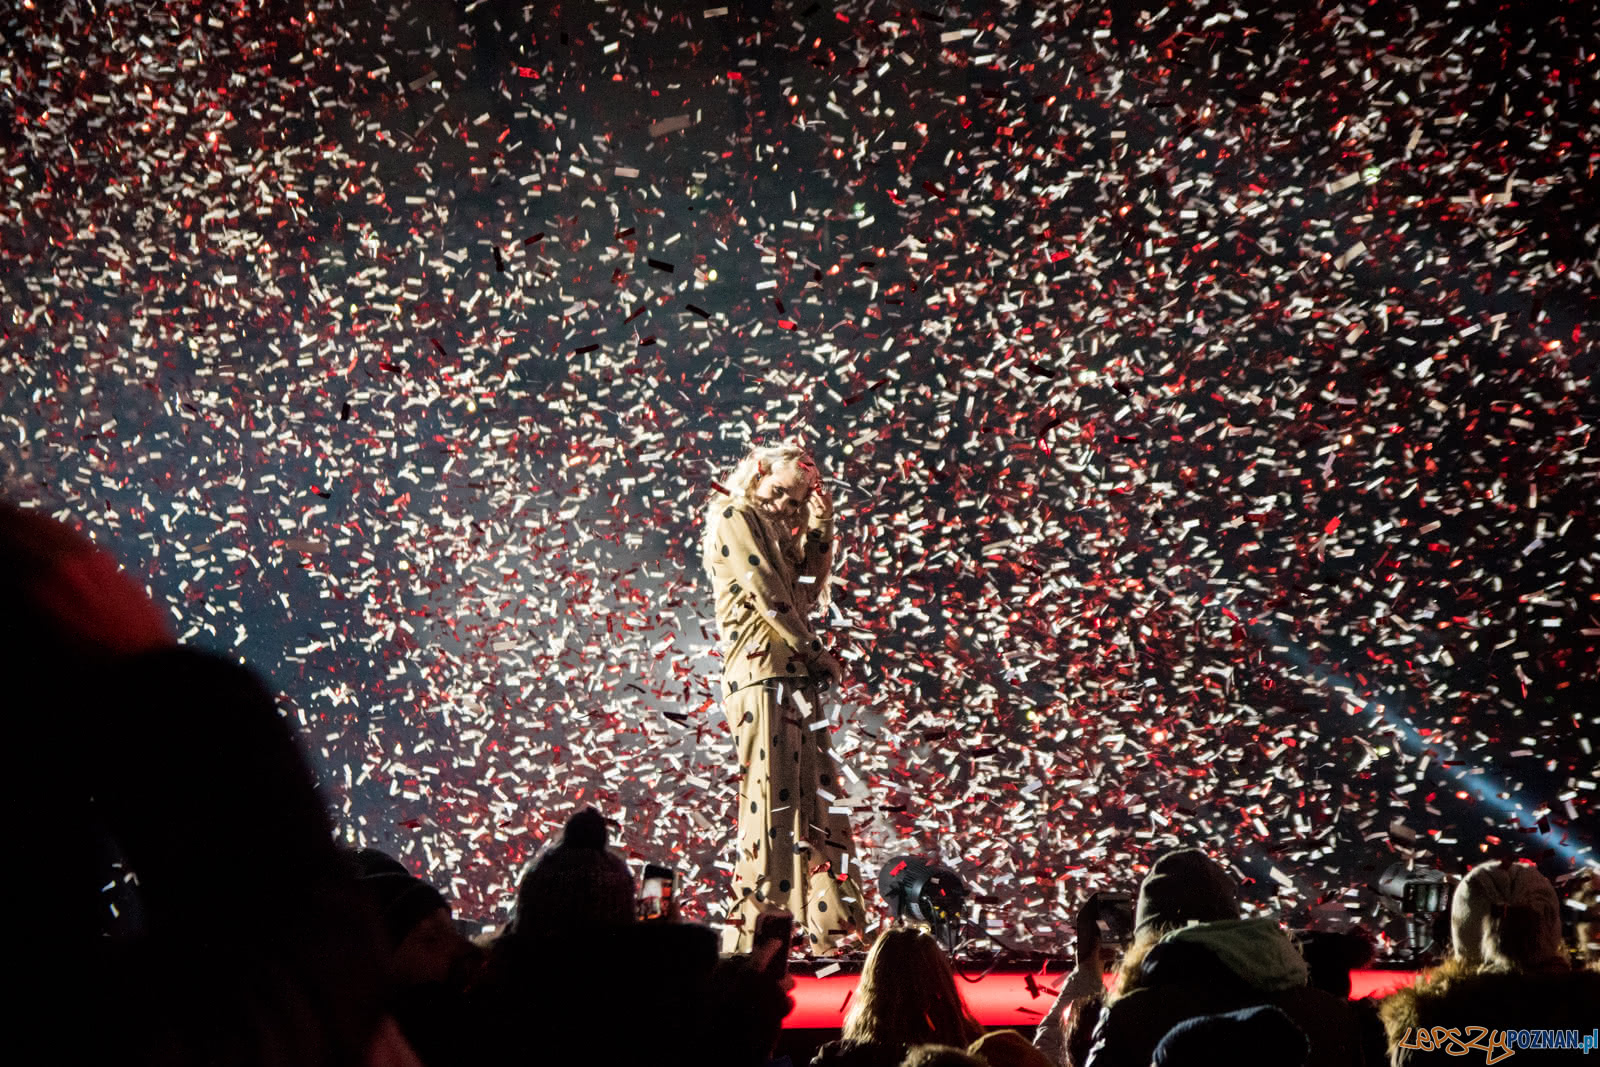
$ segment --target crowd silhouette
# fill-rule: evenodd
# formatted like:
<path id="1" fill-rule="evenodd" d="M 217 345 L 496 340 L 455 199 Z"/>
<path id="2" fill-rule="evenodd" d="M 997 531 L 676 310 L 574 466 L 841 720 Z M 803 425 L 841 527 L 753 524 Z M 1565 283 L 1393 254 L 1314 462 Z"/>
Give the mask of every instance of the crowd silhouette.
<path id="1" fill-rule="evenodd" d="M 637 920 L 634 874 L 610 848 L 605 814 L 584 808 L 521 877 L 513 919 L 491 936 L 468 939 L 439 890 L 381 851 L 340 849 L 295 736 L 247 666 L 176 644 L 164 615 L 110 557 L 57 521 L 0 504 L 0 651 L 20 714 L 20 855 L 57 855 L 26 888 L 40 920 L 28 925 L 42 964 L 30 994 L 74 1022 L 50 1029 L 52 1060 L 143 1064 L 358 1065 L 402 1067 L 524 1063 L 765 1065 L 773 1061 L 793 986 L 767 952 L 724 956 L 709 925 Z M 1077 916 L 1076 966 L 1036 1032 L 985 1031 L 966 1006 L 943 947 L 914 926 L 878 929 L 839 1036 L 816 1051 L 814 1065 L 1177 1067 L 1211 1063 L 1335 1067 L 1451 1061 L 1480 1048 L 1488 1063 L 1528 1049 L 1538 1067 L 1581 1059 L 1581 1039 L 1600 1024 L 1600 971 L 1563 941 L 1561 904 L 1551 883 L 1531 865 L 1493 860 L 1471 868 L 1451 899 L 1449 957 L 1415 984 L 1380 1000 L 1351 1001 L 1349 971 L 1367 958 L 1351 937 L 1294 938 L 1272 919 L 1242 917 L 1235 883 L 1213 856 L 1188 848 L 1160 856 L 1140 883 L 1130 942 L 1104 945 L 1092 907 Z"/>

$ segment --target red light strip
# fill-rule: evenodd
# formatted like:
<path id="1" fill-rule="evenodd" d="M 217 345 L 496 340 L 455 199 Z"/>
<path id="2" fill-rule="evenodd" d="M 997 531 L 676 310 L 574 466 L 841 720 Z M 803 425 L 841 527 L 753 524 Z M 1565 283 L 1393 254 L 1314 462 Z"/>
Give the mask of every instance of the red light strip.
<path id="1" fill-rule="evenodd" d="M 1037 997 L 1029 993 L 1025 975 L 1020 973 L 993 973 L 975 982 L 957 981 L 969 1008 L 984 1026 L 1028 1028 L 1037 1025 L 1054 997 L 1046 990 L 1057 988 L 1065 976 L 1057 974 L 1034 978 L 1040 991 Z M 820 978 L 796 975 L 794 990 L 795 1010 L 785 1021 L 785 1027 L 793 1029 L 837 1029 L 841 1026 L 848 997 L 853 995 L 858 979 L 857 975 L 838 974 Z M 1352 972 L 1352 999 L 1386 995 L 1415 981 L 1418 973 L 1409 971 L 1356 970 Z"/>

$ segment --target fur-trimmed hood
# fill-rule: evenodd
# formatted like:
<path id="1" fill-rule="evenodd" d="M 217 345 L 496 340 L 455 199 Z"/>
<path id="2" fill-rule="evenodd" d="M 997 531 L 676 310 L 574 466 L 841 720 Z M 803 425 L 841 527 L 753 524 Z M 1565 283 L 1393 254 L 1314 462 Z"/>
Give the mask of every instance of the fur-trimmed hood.
<path id="1" fill-rule="evenodd" d="M 1586 1030 L 1595 1023 L 1594 1005 L 1600 1004 L 1600 973 L 1581 970 L 1554 970 L 1528 974 L 1505 972 L 1482 972 L 1459 959 L 1451 959 L 1424 975 L 1415 985 L 1396 991 L 1380 1003 L 1380 1014 L 1392 1050 L 1414 1028 L 1438 1026 L 1480 1026 L 1495 1030 L 1536 1027 L 1562 1029 L 1578 1027 Z"/>
<path id="2" fill-rule="evenodd" d="M 1398 1042 L 1408 1030 L 1417 1026 L 1424 1012 L 1424 1005 L 1430 1006 L 1448 997 L 1452 988 L 1461 981 L 1478 977 L 1475 971 L 1455 957 L 1422 975 L 1415 984 L 1398 989 L 1380 1002 L 1380 1014 L 1391 1046 Z"/>

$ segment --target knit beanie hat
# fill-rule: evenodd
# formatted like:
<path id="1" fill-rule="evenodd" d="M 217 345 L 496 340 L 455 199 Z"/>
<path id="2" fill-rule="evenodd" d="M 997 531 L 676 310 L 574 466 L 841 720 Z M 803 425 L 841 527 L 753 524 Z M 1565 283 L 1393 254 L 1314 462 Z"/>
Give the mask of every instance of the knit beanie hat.
<path id="1" fill-rule="evenodd" d="M 449 905 L 438 891 L 426 882 L 407 873 L 383 872 L 362 877 L 357 880 L 374 903 L 393 947 L 398 947 L 410 932 L 425 919 L 441 910 L 449 912 Z"/>
<path id="2" fill-rule="evenodd" d="M 1141 885 L 1136 908 L 1135 927 L 1141 929 L 1152 926 L 1181 926 L 1192 921 L 1212 921 L 1239 918 L 1240 913 L 1234 882 L 1218 865 L 1198 849 L 1180 849 L 1166 854 L 1159 858 Z"/>
<path id="3" fill-rule="evenodd" d="M 612 926 L 631 922 L 635 917 L 635 884 L 626 863 L 607 849 L 608 829 L 604 818 L 591 806 L 570 817 L 557 844 L 546 851 L 524 875 L 518 888 L 515 926 L 518 934 L 539 936 L 572 933 L 587 928 Z"/>
<path id="4" fill-rule="evenodd" d="M 1559 900 L 1551 883 L 1534 868 L 1523 864 L 1490 861 L 1474 867 L 1455 889 L 1451 912 L 1452 937 L 1455 954 L 1470 966 L 1495 971 L 1538 969 L 1563 961 L 1563 948 Z"/>
<path id="5" fill-rule="evenodd" d="M 1263 1005 L 1227 1013 L 1198 1016 L 1177 1024 L 1158 1043 L 1151 1057 L 1152 1067 L 1195 1067 L 1199 1065 L 1252 1063 L 1282 1067 L 1301 1067 L 1309 1052 L 1309 1044 L 1303 1031 L 1278 1007 Z"/>

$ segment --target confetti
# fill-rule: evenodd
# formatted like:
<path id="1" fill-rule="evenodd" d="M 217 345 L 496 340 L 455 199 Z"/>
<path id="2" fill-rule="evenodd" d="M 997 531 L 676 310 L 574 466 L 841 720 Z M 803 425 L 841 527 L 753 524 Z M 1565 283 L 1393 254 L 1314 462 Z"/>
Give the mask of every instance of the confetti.
<path id="1" fill-rule="evenodd" d="M 692 124 L 689 114 L 681 114 L 651 124 L 649 128 L 650 137 L 660 137 L 687 129 Z"/>
<path id="2" fill-rule="evenodd" d="M 868 884 L 885 856 L 936 855 L 973 884 L 977 927 L 1047 949 L 1068 939 L 1074 905 L 1095 888 L 1131 889 L 1161 850 L 1196 843 L 1228 859 L 1250 908 L 1299 922 L 1381 918 L 1365 870 L 1401 857 L 1448 867 L 1506 854 L 1569 867 L 1594 861 L 1598 608 L 1595 403 L 1592 29 L 1581 6 L 1560 3 L 1536 20 L 1426 21 L 1408 7 L 1333 7 L 1313 20 L 1261 3 L 1226 13 L 1174 4 L 1091 28 L 1052 5 L 967 4 L 942 15 L 854 1 L 796 18 L 594 5 L 582 35 L 563 39 L 536 6 L 479 5 L 461 14 L 317 0 L 287 26 L 261 12 L 220 18 L 197 0 L 122 6 L 67 0 L 6 14 L 11 146 L 0 165 L 6 344 L 0 348 L 0 464 L 9 497 L 81 524 L 154 593 L 185 641 L 242 656 L 270 680 L 317 768 L 342 838 L 395 852 L 485 923 L 505 918 L 519 868 L 585 803 L 606 810 L 629 857 L 674 865 L 690 917 L 720 920 L 727 903 L 737 772 L 718 700 L 715 624 L 697 559 L 706 498 L 748 445 L 796 435 L 811 443 L 837 503 L 837 580 L 824 624 L 851 683 L 810 717 L 845 765 L 829 804 L 852 814 Z"/>

